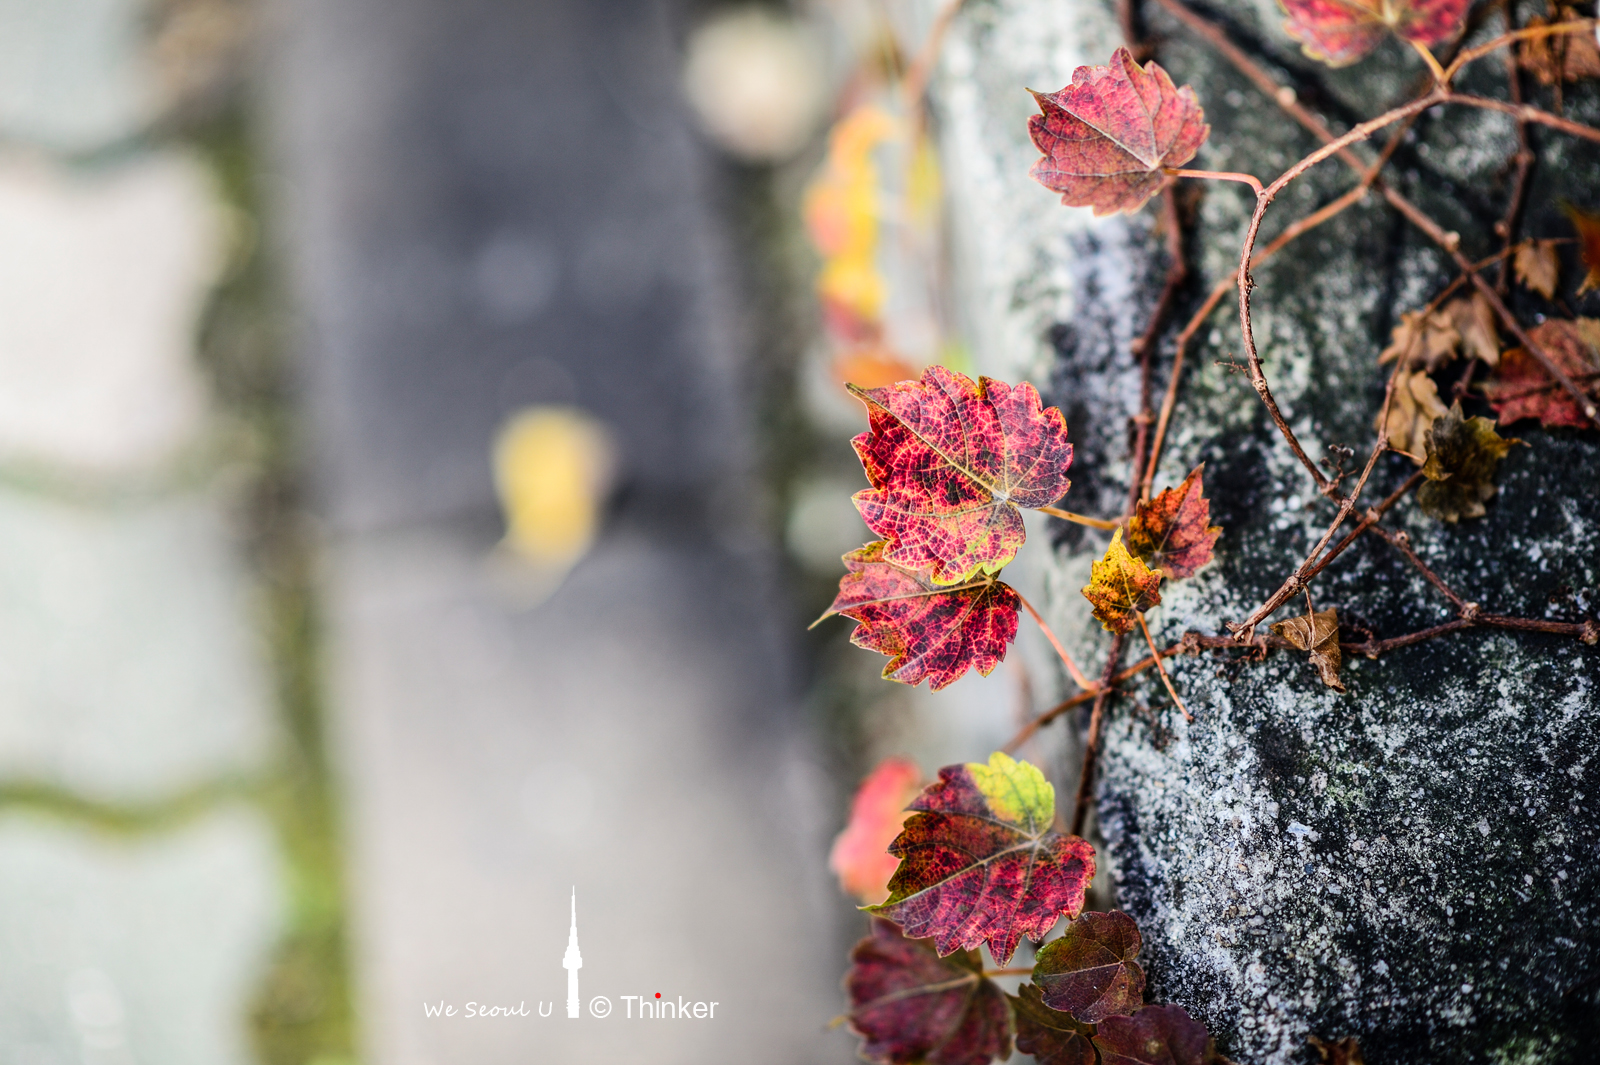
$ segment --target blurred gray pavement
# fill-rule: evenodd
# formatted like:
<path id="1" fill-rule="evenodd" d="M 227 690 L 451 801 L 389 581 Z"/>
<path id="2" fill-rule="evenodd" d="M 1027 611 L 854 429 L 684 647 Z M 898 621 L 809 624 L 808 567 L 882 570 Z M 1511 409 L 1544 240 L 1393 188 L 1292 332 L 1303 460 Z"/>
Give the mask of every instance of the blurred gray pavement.
<path id="1" fill-rule="evenodd" d="M 269 87 L 278 224 L 301 313 L 305 397 L 313 417 L 313 469 L 327 531 L 328 676 L 351 851 L 356 973 L 368 1059 L 378 1065 L 519 1062 L 800 1062 L 848 1060 L 851 1042 L 824 1026 L 840 1010 L 834 891 L 825 874 L 821 789 L 797 724 L 793 625 L 755 522 L 727 273 L 713 209 L 717 167 L 691 133 L 676 91 L 676 8 L 640 0 L 275 0 Z M 506 414 L 528 403 L 578 404 L 606 423 L 619 443 L 622 491 L 601 540 L 550 599 L 532 607 L 492 551 L 501 532 L 490 479 L 489 443 Z M 622 995 L 719 1002 L 714 1020 L 628 1020 Z M 564 1017 L 568 893 L 576 886 L 584 1018 Z M 531 1017 L 466 1018 L 466 1003 L 529 1008 Z M 597 1020 L 587 1005 L 603 994 L 616 1012 Z M 456 1017 L 427 1017 L 424 1002 L 461 1010 Z"/>

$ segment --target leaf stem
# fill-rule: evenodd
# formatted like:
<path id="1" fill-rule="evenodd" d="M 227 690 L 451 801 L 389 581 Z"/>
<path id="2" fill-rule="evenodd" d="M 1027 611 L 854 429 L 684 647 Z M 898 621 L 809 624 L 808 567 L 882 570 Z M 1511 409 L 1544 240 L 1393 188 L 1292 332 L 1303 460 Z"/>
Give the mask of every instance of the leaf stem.
<path id="1" fill-rule="evenodd" d="M 1236 172 L 1226 172 L 1164 167 L 1163 172 L 1171 176 L 1200 179 L 1229 181 L 1245 184 L 1251 187 L 1259 197 L 1263 190 L 1261 182 L 1252 175 Z"/>
<path id="2" fill-rule="evenodd" d="M 1584 19 L 1555 24 L 1512 30 L 1481 45 L 1465 50 L 1456 57 L 1445 70 L 1444 81 L 1449 82 L 1461 67 L 1512 43 L 1556 35 L 1573 34 L 1592 30 L 1596 20 Z"/>
<path id="3" fill-rule="evenodd" d="M 983 970 L 983 977 L 1013 976 L 1020 975 L 1030 975 L 1034 972 L 1032 967 L 1008 967 L 1010 968 L 990 969 Z"/>
<path id="4" fill-rule="evenodd" d="M 1432 73 L 1437 84 L 1442 87 L 1447 87 L 1450 76 L 1428 47 L 1415 40 L 1408 41 L 1424 61 Z"/>
<path id="5" fill-rule="evenodd" d="M 1018 599 L 1029 614 L 1037 624 L 1065 665 L 1073 681 L 1081 691 L 1094 691 L 1095 687 L 1084 675 L 1039 613 L 1027 599 L 1018 592 Z"/>
<path id="6" fill-rule="evenodd" d="M 1085 752 L 1073 814 L 1071 834 L 1082 837 L 1086 821 L 1089 802 L 1092 795 L 1094 774 L 1106 707 L 1115 690 L 1113 684 L 1127 634 L 1119 633 L 1114 636 L 1101 684 L 1095 693 L 1090 723 L 1085 742 Z"/>
<path id="7" fill-rule="evenodd" d="M 1176 691 L 1170 677 L 1161 662 L 1161 654 L 1154 641 L 1149 629 L 1143 612 L 1137 612 L 1136 616 L 1141 630 L 1152 653 L 1152 658 L 1159 675 L 1169 694 L 1183 714 L 1186 721 L 1190 722 L 1194 720 L 1193 716 L 1188 710 Z"/>
<path id="8" fill-rule="evenodd" d="M 1038 507 L 1039 512 L 1071 522 L 1107 531 L 1114 530 L 1120 526 L 1120 520 L 1108 520 L 1094 518 L 1050 506 Z"/>

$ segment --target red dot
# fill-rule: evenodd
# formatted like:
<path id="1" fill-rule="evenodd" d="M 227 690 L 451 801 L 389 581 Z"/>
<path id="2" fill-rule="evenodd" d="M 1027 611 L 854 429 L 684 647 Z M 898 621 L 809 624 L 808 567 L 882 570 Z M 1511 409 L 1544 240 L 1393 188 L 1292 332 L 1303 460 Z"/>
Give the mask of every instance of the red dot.
<path id="1" fill-rule="evenodd" d="M 661 993 L 657 992 L 654 997 L 658 999 L 662 998 Z"/>

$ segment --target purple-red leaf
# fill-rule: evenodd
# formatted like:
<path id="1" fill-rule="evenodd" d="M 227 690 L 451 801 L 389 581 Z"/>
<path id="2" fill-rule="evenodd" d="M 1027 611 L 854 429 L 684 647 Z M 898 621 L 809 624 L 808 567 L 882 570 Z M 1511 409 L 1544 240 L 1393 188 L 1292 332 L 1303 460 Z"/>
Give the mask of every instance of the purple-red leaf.
<path id="1" fill-rule="evenodd" d="M 1008 996 L 1014 1015 L 1016 1047 L 1019 1051 L 1033 1056 L 1037 1065 L 1095 1065 L 1096 1056 L 1090 1039 L 1095 1029 L 1076 1021 L 1068 1014 L 1051 1008 L 1043 1001 L 1040 989 L 1032 984 L 1022 984 L 1017 996 Z"/>
<path id="2" fill-rule="evenodd" d="M 1110 1017 L 1099 1025 L 1093 1040 L 1101 1055 L 1101 1065 L 1216 1065 L 1227 1060 L 1217 1053 L 1213 1041 L 1204 1026 L 1193 1019 L 1178 1005 L 1147 1006 L 1131 1016 Z"/>
<path id="3" fill-rule="evenodd" d="M 935 691 L 959 679 L 970 667 L 987 676 L 1002 659 L 1017 630 L 1020 598 L 1013 589 L 991 577 L 949 587 L 933 585 L 926 571 L 918 572 L 887 561 L 884 541 L 876 541 L 842 557 L 849 572 L 841 579 L 839 591 L 829 612 L 848 616 L 859 623 L 850 639 L 858 646 L 891 656 L 883 672 L 884 678 L 915 685 L 926 679 Z"/>
<path id="4" fill-rule="evenodd" d="M 1063 415 L 1057 408 L 1043 408 L 1039 393 L 1027 382 L 1014 386 L 986 378 L 973 380 L 935 364 L 920 379 L 873 390 L 850 389 L 868 407 L 870 429 L 853 440 L 872 487 L 853 497 L 867 525 L 887 542 L 882 558 L 913 570 L 929 569 L 932 583 L 950 586 L 1000 569 L 1013 558 L 1026 537 L 1019 507 L 1036 508 L 1052 504 L 1066 492 L 1072 452 Z"/>
<path id="5" fill-rule="evenodd" d="M 874 919 L 871 934 L 854 947 L 844 985 L 850 1001 L 849 1024 L 864 1040 L 860 1054 L 869 1061 L 892 1063 L 927 1063 L 931 1065 L 986 1065 L 994 1059 L 1009 1056 L 1012 1041 L 1006 997 L 994 983 L 983 976 L 981 959 L 975 951 L 963 951 L 941 959 L 928 940 L 909 940 L 890 922 Z"/>
<path id="6" fill-rule="evenodd" d="M 1285 24 L 1286 33 L 1301 43 L 1306 55 L 1335 67 L 1351 64 L 1369 53 L 1390 30 L 1405 40 L 1430 48 L 1451 39 L 1459 32 L 1471 0 L 1279 0 L 1290 19 Z"/>
<path id="7" fill-rule="evenodd" d="M 1136 512 L 1127 525 L 1126 545 L 1130 553 L 1170 579 L 1181 579 L 1191 576 L 1211 560 L 1215 542 L 1222 530 L 1209 524 L 1210 505 L 1203 495 L 1202 477 L 1204 464 L 1195 468 L 1177 488 L 1166 489 L 1153 499 L 1139 502 Z"/>
<path id="8" fill-rule="evenodd" d="M 853 799 L 848 825 L 835 839 L 829 857 L 829 866 L 839 877 L 842 888 L 867 904 L 881 903 L 888 895 L 887 883 L 899 862 L 887 850 L 901 830 L 909 804 L 922 787 L 923 774 L 915 763 L 901 757 L 890 757 L 881 762 L 861 783 Z"/>
<path id="9" fill-rule="evenodd" d="M 1032 978 L 1039 985 L 1045 1003 L 1085 1023 L 1096 1024 L 1110 1016 L 1132 1014 L 1143 1006 L 1144 973 L 1134 960 L 1141 948 L 1141 939 L 1134 921 L 1120 910 L 1106 913 L 1087 912 L 1068 926 L 1062 937 L 1047 944 L 1037 956 Z"/>
<path id="10" fill-rule="evenodd" d="M 1167 73 L 1153 61 L 1141 67 L 1126 48 L 1118 48 L 1107 66 L 1077 67 L 1070 85 L 1053 94 L 1033 93 L 1043 113 L 1030 118 L 1029 129 L 1034 143 L 1044 155 L 1030 170 L 1034 179 L 1062 195 L 1064 205 L 1093 207 L 1096 216 L 1138 209 L 1170 180 L 1163 168 L 1180 168 L 1193 157 L 1210 132 L 1192 87 L 1176 88 Z"/>
<path id="11" fill-rule="evenodd" d="M 1040 941 L 1062 915 L 1075 916 L 1082 910 L 1084 893 L 1094 873 L 1093 849 L 1086 841 L 1054 832 L 1054 790 L 1037 768 L 996 751 L 987 762 L 948 766 L 910 807 L 916 811 L 890 849 L 903 861 L 890 882 L 890 898 L 874 910 L 901 925 L 909 936 L 933 936 L 941 955 L 986 943 L 998 963 L 1006 965 L 1023 935 Z"/>

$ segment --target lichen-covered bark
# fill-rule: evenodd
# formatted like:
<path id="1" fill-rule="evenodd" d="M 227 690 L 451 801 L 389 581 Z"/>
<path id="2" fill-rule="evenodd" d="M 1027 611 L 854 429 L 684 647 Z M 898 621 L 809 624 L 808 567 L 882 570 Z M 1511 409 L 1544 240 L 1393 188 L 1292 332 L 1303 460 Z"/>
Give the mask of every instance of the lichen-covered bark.
<path id="1" fill-rule="evenodd" d="M 1150 678 L 1112 709 L 1098 794 L 1120 901 L 1145 933 L 1151 1000 L 1179 1002 L 1210 1024 L 1226 1054 L 1244 1063 L 1314 1061 L 1305 1038 L 1359 1035 L 1369 1062 L 1585 1062 L 1600 1033 L 1600 723 L 1600 650 L 1558 638 L 1478 629 L 1345 666 L 1346 696 L 1323 687 L 1303 657 L 1278 652 L 1263 662 L 1179 658 L 1172 672 L 1196 720 L 1187 726 Z M 1079 51 L 1073 62 L 1105 62 L 1109 13 L 1093 0 L 971 0 L 956 31 L 939 96 L 955 216 L 969 236 L 962 263 L 980 362 L 996 370 L 1030 369 L 1065 412 L 1076 448 L 1071 508 L 1114 515 L 1126 493 L 1127 420 L 1138 399 L 1128 341 L 1141 330 L 1162 269 L 1147 218 L 1094 222 L 1027 181 L 1025 111 L 1006 79 L 1054 90 L 1072 76 L 1067 62 L 1041 72 L 1039 58 Z M 1279 404 L 1309 450 L 1344 444 L 1365 458 L 1384 382 L 1376 359 L 1401 311 L 1419 309 L 1454 276 L 1448 260 L 1373 195 L 1256 272 L 1255 331 Z M 1244 376 L 1225 365 L 1241 347 L 1236 314 L 1221 308 L 1193 352 L 1157 489 L 1204 461 L 1214 520 L 1225 529 L 1210 569 L 1164 591 L 1158 639 L 1241 620 L 1299 562 L 1333 514 L 1290 455 Z M 1520 425 L 1486 516 L 1445 526 L 1403 502 L 1388 520 L 1457 591 L 1492 612 L 1567 619 L 1594 615 L 1600 591 L 1600 434 Z M 1496 250 L 1515 138 L 1504 115 L 1456 111 L 1422 117 L 1388 173 L 1477 258 Z M 1157 9 L 1147 12 L 1163 66 L 1197 89 L 1214 134 L 1193 165 L 1274 176 L 1316 145 L 1230 67 Z M 1364 62 L 1335 73 L 1300 57 L 1270 4 L 1233 0 L 1207 8 L 1339 129 L 1405 97 L 1423 70 L 1392 42 Z M 1450 605 L 1385 544 L 1369 536 L 1333 565 L 1313 587 L 1317 610 L 1336 606 L 1348 632 L 1394 636 L 1449 619 Z M 1592 204 L 1600 184 L 1600 149 L 1542 130 L 1525 232 L 1567 236 L 1560 200 Z M 1180 322 L 1207 288 L 1234 268 L 1251 200 L 1243 188 L 1209 186 L 1189 236 L 1198 273 Z M 1104 538 L 1074 529 L 1058 535 L 1056 619 L 1087 653 L 1106 644 L 1075 594 Z M 1263 237 L 1352 187 L 1353 173 L 1331 160 L 1277 199 Z M 1380 499 L 1415 469 L 1404 457 L 1380 460 L 1369 495 Z M 1567 114 L 1600 122 L 1600 86 L 1567 87 Z M 1466 77 L 1466 89 L 1501 96 L 1505 69 L 1497 56 Z M 1034 52 L 1020 60 L 1006 49 L 1031 25 Z M 1527 324 L 1544 305 L 1512 301 Z M 1575 308 L 1600 315 L 1600 297 Z M 1157 706 L 1158 729 L 1138 707 Z M 1170 337 L 1157 366 L 1170 366 Z"/>

